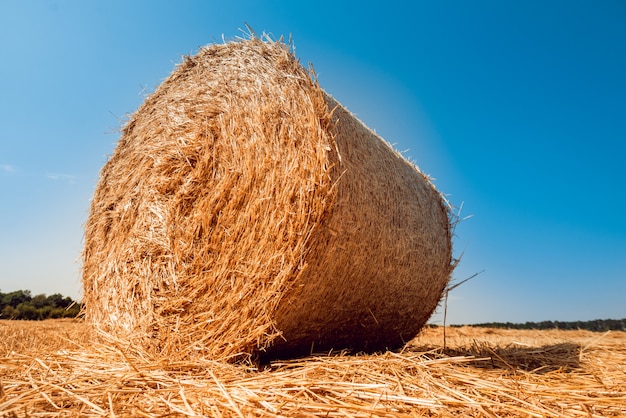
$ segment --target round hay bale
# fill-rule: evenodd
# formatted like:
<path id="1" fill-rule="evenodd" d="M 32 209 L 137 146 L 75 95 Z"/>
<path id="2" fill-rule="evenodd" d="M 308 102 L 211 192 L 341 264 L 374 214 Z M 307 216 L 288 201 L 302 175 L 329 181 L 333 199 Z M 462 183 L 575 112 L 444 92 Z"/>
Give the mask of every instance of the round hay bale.
<path id="1" fill-rule="evenodd" d="M 450 219 L 447 205 L 427 177 L 328 95 L 283 43 L 254 39 L 207 46 L 183 61 L 127 121 L 115 152 L 102 169 L 85 228 L 82 277 L 86 320 L 100 333 L 154 354 L 230 358 L 259 352 L 268 358 L 297 356 L 314 352 L 345 349 L 372 351 L 398 347 L 413 338 L 437 307 L 452 270 Z"/>

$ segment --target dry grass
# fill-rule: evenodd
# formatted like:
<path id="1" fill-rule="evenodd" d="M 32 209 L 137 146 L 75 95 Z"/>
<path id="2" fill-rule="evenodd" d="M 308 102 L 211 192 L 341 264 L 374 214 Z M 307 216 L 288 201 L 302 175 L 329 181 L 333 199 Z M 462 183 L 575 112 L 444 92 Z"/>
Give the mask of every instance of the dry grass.
<path id="1" fill-rule="evenodd" d="M 626 332 L 600 334 L 583 331 L 516 331 L 463 328 L 448 329 L 447 352 L 442 351 L 442 330 L 427 328 L 401 352 L 389 352 L 377 355 L 317 357 L 285 362 L 275 362 L 265 369 L 257 370 L 251 365 L 239 365 L 200 359 L 191 363 L 149 359 L 127 347 L 89 346 L 86 326 L 79 322 L 60 321 L 28 322 L 0 321 L 0 417 L 40 417 L 73 416 L 89 417 L 234 416 L 336 416 L 349 417 L 394 416 L 527 416 L 546 417 L 579 416 L 590 417 L 626 415 Z"/>

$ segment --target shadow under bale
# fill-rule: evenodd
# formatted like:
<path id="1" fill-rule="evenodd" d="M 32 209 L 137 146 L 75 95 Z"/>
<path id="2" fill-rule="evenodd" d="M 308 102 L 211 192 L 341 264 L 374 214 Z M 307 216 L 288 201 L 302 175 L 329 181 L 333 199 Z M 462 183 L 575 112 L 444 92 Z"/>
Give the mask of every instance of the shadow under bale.
<path id="1" fill-rule="evenodd" d="M 512 371 L 521 370 L 534 373 L 546 373 L 556 371 L 570 371 L 581 368 L 580 359 L 581 345 L 569 342 L 532 347 L 527 345 L 511 344 L 500 346 L 487 343 L 479 343 L 475 342 L 472 346 L 441 349 L 432 347 L 411 347 L 418 351 L 429 351 L 439 356 L 450 357 L 472 357 L 478 360 L 467 363 L 471 366 L 481 368 L 508 369 Z"/>

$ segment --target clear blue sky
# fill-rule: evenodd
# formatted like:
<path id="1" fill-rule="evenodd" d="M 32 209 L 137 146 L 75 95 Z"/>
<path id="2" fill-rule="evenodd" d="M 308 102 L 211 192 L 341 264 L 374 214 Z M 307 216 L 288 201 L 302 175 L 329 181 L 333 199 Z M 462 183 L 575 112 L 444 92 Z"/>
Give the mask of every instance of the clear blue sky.
<path id="1" fill-rule="evenodd" d="M 451 292 L 447 317 L 450 323 L 498 321 L 584 320 L 626 317 L 626 105 L 626 2 L 617 0 L 593 1 L 430 1 L 369 3 L 332 1 L 301 2 L 289 1 L 45 1 L 1 0 L 0 13 L 0 291 L 30 289 L 34 294 L 59 292 L 77 299 L 81 296 L 79 256 L 82 244 L 82 228 L 101 167 L 114 149 L 123 120 L 169 74 L 182 55 L 195 53 L 200 46 L 239 36 L 246 21 L 258 32 L 293 36 L 298 58 L 314 64 L 321 86 L 429 174 L 454 205 L 464 204 L 461 216 L 474 215 L 456 228 L 455 252 L 464 256 L 454 275 L 455 283 L 480 271 L 486 271 Z"/>

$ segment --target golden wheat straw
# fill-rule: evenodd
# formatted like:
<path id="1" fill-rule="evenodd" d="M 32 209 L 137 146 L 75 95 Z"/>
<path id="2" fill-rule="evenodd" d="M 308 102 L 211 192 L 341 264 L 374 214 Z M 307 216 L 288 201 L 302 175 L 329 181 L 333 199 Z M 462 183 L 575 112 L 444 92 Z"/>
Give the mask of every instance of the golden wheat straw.
<path id="1" fill-rule="evenodd" d="M 150 356 L 189 358 L 235 359 L 253 355 L 263 360 L 347 349 L 370 352 L 398 347 L 415 336 L 437 306 L 452 270 L 449 209 L 428 178 L 318 86 L 313 74 L 302 66 L 283 42 L 251 39 L 204 47 L 196 55 L 187 57 L 127 121 L 115 152 L 103 167 L 85 228 L 83 280 L 87 320 L 104 340 L 145 350 Z"/>
<path id="2" fill-rule="evenodd" d="M 626 332 L 613 332 L 596 341 L 597 334 L 581 331 L 489 331 L 467 328 L 449 329 L 451 356 L 441 351 L 442 333 L 440 329 L 426 329 L 402 351 L 374 355 L 317 357 L 272 363 L 260 371 L 253 366 L 205 359 L 189 361 L 139 357 L 137 351 L 112 349 L 109 345 L 90 346 L 84 324 L 65 322 L 32 323 L 0 321 L 0 341 L 14 340 L 24 352 L 0 351 L 0 411 L 8 417 L 115 416 L 263 416 L 286 417 L 299 415 L 371 417 L 434 416 L 536 416 L 541 417 L 584 416 L 589 417 L 624 416 L 626 409 Z M 52 338 L 62 329 L 72 338 L 60 344 Z M 487 347 L 498 353 L 505 363 L 494 357 L 480 357 Z M 566 352 L 552 349 L 565 344 L 580 348 Z M 529 370 L 528 364 L 545 363 L 546 368 Z M 523 343 L 526 350 L 516 352 L 514 341 Z M 563 362 L 562 356 L 572 357 Z"/>

